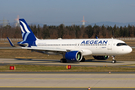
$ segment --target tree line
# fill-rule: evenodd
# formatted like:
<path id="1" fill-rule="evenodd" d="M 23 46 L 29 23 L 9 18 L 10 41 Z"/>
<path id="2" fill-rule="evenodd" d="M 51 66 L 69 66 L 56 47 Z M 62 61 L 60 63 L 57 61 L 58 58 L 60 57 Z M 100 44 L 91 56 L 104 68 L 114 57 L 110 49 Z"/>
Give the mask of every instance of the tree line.
<path id="1" fill-rule="evenodd" d="M 73 25 L 71 26 L 65 26 L 62 24 L 58 26 L 51 26 L 43 25 L 43 27 L 42 27 L 39 25 L 35 26 L 37 25 L 30 25 L 30 27 L 33 32 L 37 38 L 44 39 L 55 39 L 59 38 L 68 39 L 74 38 L 72 39 L 81 38 L 95 38 L 96 36 L 100 38 L 108 38 L 115 37 L 113 38 L 124 37 L 135 37 L 135 27 L 130 25 L 122 27 L 122 26 L 119 27 L 115 25 L 113 27 L 111 26 L 103 26 L 105 25 L 99 26 L 95 24 L 94 26 L 89 25 L 84 27 L 84 26 Z M 21 38 L 22 36 L 21 37 L 21 32 L 20 27 L 12 27 L 9 25 L 8 25 L 4 27 L 0 26 L 0 38 L 4 38 L 8 37 L 13 38 Z"/>

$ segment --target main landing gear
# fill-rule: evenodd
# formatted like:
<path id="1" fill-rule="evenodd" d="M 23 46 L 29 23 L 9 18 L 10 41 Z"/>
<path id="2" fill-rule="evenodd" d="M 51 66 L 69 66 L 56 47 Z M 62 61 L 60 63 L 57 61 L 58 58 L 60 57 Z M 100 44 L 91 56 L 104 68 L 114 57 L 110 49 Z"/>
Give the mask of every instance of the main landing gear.
<path id="1" fill-rule="evenodd" d="M 112 56 L 112 63 L 116 63 L 115 56 Z"/>
<path id="2" fill-rule="evenodd" d="M 59 61 L 62 63 L 67 63 L 67 60 L 64 58 L 63 58 Z"/>
<path id="3" fill-rule="evenodd" d="M 60 59 L 60 62 L 63 63 L 72 62 L 70 61 L 69 61 L 64 58 Z M 84 56 L 80 62 L 85 62 L 85 59 Z M 77 61 L 72 61 L 75 62 Z"/>
<path id="4" fill-rule="evenodd" d="M 85 62 L 85 59 L 84 56 L 80 62 Z"/>

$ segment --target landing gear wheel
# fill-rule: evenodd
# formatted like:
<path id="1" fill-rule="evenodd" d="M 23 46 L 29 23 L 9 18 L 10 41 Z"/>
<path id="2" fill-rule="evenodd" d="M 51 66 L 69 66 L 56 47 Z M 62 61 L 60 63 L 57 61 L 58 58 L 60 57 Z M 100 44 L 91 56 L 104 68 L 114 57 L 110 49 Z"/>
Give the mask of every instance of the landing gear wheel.
<path id="1" fill-rule="evenodd" d="M 112 63 L 116 63 L 116 60 L 112 60 Z"/>
<path id="2" fill-rule="evenodd" d="M 85 62 L 85 59 L 84 56 L 80 62 Z"/>
<path id="3" fill-rule="evenodd" d="M 59 61 L 62 63 L 66 63 L 67 61 L 67 60 L 63 58 Z"/>
<path id="4" fill-rule="evenodd" d="M 115 56 L 112 56 L 112 63 L 116 63 Z"/>

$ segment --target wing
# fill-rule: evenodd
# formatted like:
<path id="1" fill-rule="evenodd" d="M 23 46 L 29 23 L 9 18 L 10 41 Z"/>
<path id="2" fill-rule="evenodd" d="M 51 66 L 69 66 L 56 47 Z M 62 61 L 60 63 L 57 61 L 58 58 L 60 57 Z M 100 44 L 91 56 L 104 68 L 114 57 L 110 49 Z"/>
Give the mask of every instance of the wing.
<path id="1" fill-rule="evenodd" d="M 30 47 L 22 47 L 22 49 L 25 49 L 37 51 L 42 51 L 49 52 L 47 51 L 60 53 L 72 51 L 79 51 L 83 54 L 81 55 L 91 55 L 92 53 L 92 51 L 88 49 L 84 49 L 74 48 L 60 48 L 50 47 L 52 48 L 48 47 L 37 47 L 34 46 Z"/>
<path id="2" fill-rule="evenodd" d="M 51 47 L 52 48 L 48 47 L 22 47 L 22 49 L 35 50 L 50 51 L 53 51 L 66 52 L 67 50 L 63 48 L 59 48 Z"/>

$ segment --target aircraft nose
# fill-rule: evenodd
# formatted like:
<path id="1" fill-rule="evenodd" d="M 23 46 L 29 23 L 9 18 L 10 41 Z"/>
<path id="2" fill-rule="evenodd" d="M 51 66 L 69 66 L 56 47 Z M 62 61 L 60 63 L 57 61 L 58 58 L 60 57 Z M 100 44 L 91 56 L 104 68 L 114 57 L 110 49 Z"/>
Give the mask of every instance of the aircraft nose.
<path id="1" fill-rule="evenodd" d="M 126 50 L 127 53 L 131 53 L 132 52 L 132 48 L 129 46 Z"/>
<path id="2" fill-rule="evenodd" d="M 129 53 L 132 52 L 132 48 L 130 46 L 129 49 Z"/>
<path id="3" fill-rule="evenodd" d="M 129 46 L 127 46 L 123 48 L 122 51 L 123 54 L 127 54 L 132 52 L 132 48 Z"/>

